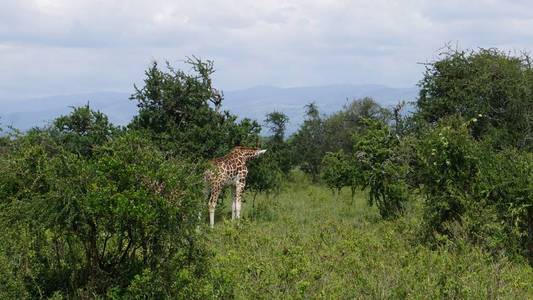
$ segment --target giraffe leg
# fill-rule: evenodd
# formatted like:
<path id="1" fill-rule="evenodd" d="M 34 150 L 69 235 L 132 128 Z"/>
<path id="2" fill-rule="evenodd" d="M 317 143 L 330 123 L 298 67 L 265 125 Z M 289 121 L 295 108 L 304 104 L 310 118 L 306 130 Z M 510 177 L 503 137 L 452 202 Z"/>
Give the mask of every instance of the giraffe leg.
<path id="1" fill-rule="evenodd" d="M 244 190 L 245 186 L 245 182 L 244 180 L 240 180 L 236 185 L 235 205 L 235 209 L 236 219 L 240 219 L 240 215 L 242 199 L 242 194 Z"/>
<path id="2" fill-rule="evenodd" d="M 241 200 L 237 200 L 239 201 L 236 201 L 236 219 L 240 219 L 241 205 Z"/>
<path id="3" fill-rule="evenodd" d="M 235 195 L 232 202 L 232 219 L 233 221 L 236 217 L 236 193 Z"/>
<path id="4" fill-rule="evenodd" d="M 213 228 L 214 226 L 214 216 L 215 210 L 217 203 L 218 197 L 220 192 L 220 188 L 216 187 L 218 188 L 213 188 L 211 192 L 211 195 L 209 203 L 209 211 L 210 227 Z"/>
<path id="5" fill-rule="evenodd" d="M 209 209 L 210 226 L 212 229 L 214 226 L 214 216 L 215 208 L 214 206 L 210 206 Z"/>
<path id="6" fill-rule="evenodd" d="M 204 189 L 204 198 L 208 199 L 208 206 L 209 206 L 211 195 L 211 189 L 209 185 L 206 185 Z M 202 220 L 203 209 L 198 212 L 198 221 L 201 222 Z"/>

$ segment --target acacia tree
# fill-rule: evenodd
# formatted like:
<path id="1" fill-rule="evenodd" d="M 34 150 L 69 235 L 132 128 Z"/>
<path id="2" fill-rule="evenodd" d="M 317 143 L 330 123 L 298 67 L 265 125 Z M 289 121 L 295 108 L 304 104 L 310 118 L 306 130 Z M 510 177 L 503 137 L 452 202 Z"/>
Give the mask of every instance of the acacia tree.
<path id="1" fill-rule="evenodd" d="M 299 131 L 294 134 L 291 141 L 292 150 L 294 154 L 295 162 L 305 172 L 310 175 L 313 181 L 316 182 L 319 177 L 322 159 L 325 153 L 324 148 L 324 137 L 323 122 L 318 109 L 315 103 L 312 102 L 306 106 L 306 118 Z"/>
<path id="2" fill-rule="evenodd" d="M 267 151 L 260 159 L 252 161 L 249 166 L 249 173 L 246 180 L 247 184 L 246 189 L 252 193 L 252 212 L 255 216 L 255 201 L 258 194 L 266 192 L 267 196 L 273 193 L 277 193 L 281 190 L 284 175 L 278 166 L 274 156 Z"/>
<path id="3" fill-rule="evenodd" d="M 73 110 L 69 115 L 61 116 L 54 120 L 49 130 L 52 135 L 57 139 L 60 144 L 68 150 L 79 155 L 86 156 L 91 156 L 94 147 L 105 143 L 112 139 L 113 135 L 120 131 L 119 129 L 110 123 L 106 115 L 98 111 L 94 111 L 87 105 L 73 108 Z"/>
<path id="4" fill-rule="evenodd" d="M 267 128 L 271 131 L 272 135 L 267 139 L 265 144 L 269 151 L 268 156 L 270 159 L 271 163 L 275 164 L 286 176 L 293 167 L 293 158 L 288 144 L 285 140 L 285 134 L 286 126 L 290 119 L 285 114 L 275 111 L 268 114 L 267 115 L 264 122 Z"/>
<path id="5" fill-rule="evenodd" d="M 226 111 L 220 111 L 223 99 L 222 94 L 212 86 L 211 76 L 214 71 L 213 62 L 193 58 L 186 61 L 192 68 L 192 74 L 174 68 L 167 62 L 166 71 L 160 69 L 156 61 L 145 73 L 144 86 L 140 88 L 135 86 L 135 93 L 129 98 L 138 102 L 139 113 L 128 127 L 134 129 L 142 129 L 148 131 L 158 146 L 162 149 L 178 155 L 205 158 L 210 158 L 226 154 L 232 147 L 238 144 L 255 144 L 260 127 L 257 122 L 245 119 L 238 123 L 237 117 Z"/>
<path id="6" fill-rule="evenodd" d="M 324 119 L 324 137 L 325 141 L 324 145 L 327 151 L 334 152 L 341 149 L 346 153 L 351 153 L 353 149 L 352 140 L 352 135 L 363 130 L 365 125 L 364 120 L 369 119 L 379 120 L 383 122 L 388 122 L 391 115 L 389 111 L 381 106 L 373 99 L 368 97 L 358 99 L 354 99 L 337 112 L 329 116 Z"/>
<path id="7" fill-rule="evenodd" d="M 349 187 L 351 191 L 352 202 L 354 199 L 355 191 L 358 186 L 358 174 L 355 163 L 353 161 L 353 157 L 346 154 L 342 149 L 336 152 L 329 152 L 324 156 L 322 164 L 323 164 L 321 176 L 325 184 L 333 191 L 337 191 L 338 196 L 343 187 Z"/>
<path id="8" fill-rule="evenodd" d="M 525 54 L 518 56 L 513 56 L 496 49 L 481 49 L 477 51 L 464 51 L 449 49 L 437 60 L 428 64 L 423 78 L 420 82 L 420 96 L 417 102 L 417 116 L 433 124 L 446 117 L 458 115 L 466 119 L 478 118 L 478 122 L 471 128 L 471 134 L 477 139 L 483 138 L 491 141 L 494 147 L 499 148 L 514 146 L 520 149 L 533 149 L 533 124 L 533 70 L 530 57 Z"/>
<path id="9" fill-rule="evenodd" d="M 360 134 L 355 134 L 353 138 L 354 144 L 354 162 L 357 176 L 359 176 L 358 180 L 352 181 L 355 186 L 364 189 L 368 187 L 369 191 L 369 204 L 377 206 L 383 218 L 392 218 L 397 216 L 402 213 L 409 198 L 408 185 L 409 166 L 406 159 L 402 157 L 401 144 L 397 137 L 392 134 L 390 127 L 386 124 L 377 120 L 365 119 L 365 128 Z"/>
<path id="10" fill-rule="evenodd" d="M 276 144 L 280 144 L 284 141 L 285 135 L 286 126 L 289 121 L 289 119 L 284 113 L 276 111 L 267 114 L 264 122 L 272 134 L 271 139 L 272 143 Z"/>

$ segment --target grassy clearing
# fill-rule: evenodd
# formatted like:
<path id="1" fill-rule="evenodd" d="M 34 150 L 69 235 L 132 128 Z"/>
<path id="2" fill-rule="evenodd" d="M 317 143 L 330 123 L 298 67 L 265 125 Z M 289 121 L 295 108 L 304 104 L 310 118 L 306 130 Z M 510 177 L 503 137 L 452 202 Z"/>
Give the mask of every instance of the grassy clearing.
<path id="1" fill-rule="evenodd" d="M 244 219 L 238 224 L 225 221 L 229 216 L 228 198 L 225 202 L 225 214 L 208 236 L 215 253 L 215 268 L 234 284 L 234 291 L 238 299 L 308 298 L 344 299 L 349 298 L 381 299 L 416 298 L 521 299 L 533 299 L 533 270 L 529 265 L 509 261 L 504 257 L 495 260 L 478 248 L 464 244 L 451 245 L 432 251 L 416 241 L 417 224 L 416 209 L 412 208 L 406 216 L 394 221 L 381 221 L 376 210 L 368 207 L 364 193 L 357 194 L 353 203 L 350 198 L 349 191 L 344 191 L 337 197 L 325 188 L 300 182 L 290 183 L 283 193 L 273 197 L 260 196 L 256 199 L 254 219 L 251 209 L 252 196 L 248 195 L 248 202 L 244 204 Z"/>

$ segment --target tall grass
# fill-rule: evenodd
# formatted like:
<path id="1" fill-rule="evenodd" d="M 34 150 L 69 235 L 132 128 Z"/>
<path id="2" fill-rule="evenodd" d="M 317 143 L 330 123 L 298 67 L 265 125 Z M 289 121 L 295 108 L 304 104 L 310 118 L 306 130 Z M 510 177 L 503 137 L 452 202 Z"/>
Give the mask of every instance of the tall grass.
<path id="1" fill-rule="evenodd" d="M 300 179 L 290 182 L 281 194 L 257 197 L 253 212 L 250 194 L 244 206 L 244 218 L 237 224 L 220 219 L 209 236 L 211 245 L 215 251 L 215 270 L 234 284 L 234 294 L 240 299 L 306 298 L 349 299 L 447 298 L 488 299 L 522 299 L 533 298 L 533 269 L 526 263 L 510 261 L 504 256 L 496 258 L 466 243 L 457 242 L 432 250 L 417 241 L 419 211 L 416 206 L 411 207 L 405 216 L 393 221 L 381 221 L 376 209 L 367 207 L 365 194 L 361 192 L 357 194 L 353 203 L 349 191 L 344 191 L 339 195 L 334 195 L 327 189 L 304 182 Z"/>

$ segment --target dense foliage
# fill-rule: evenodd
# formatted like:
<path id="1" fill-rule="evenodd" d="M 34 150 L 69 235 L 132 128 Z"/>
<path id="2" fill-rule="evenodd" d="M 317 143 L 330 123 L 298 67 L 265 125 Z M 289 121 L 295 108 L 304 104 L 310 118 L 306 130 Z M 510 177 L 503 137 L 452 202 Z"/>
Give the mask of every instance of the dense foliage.
<path id="1" fill-rule="evenodd" d="M 284 180 L 293 166 L 289 145 L 285 140 L 285 132 L 286 126 L 289 121 L 288 117 L 280 112 L 274 111 L 266 115 L 264 122 L 272 135 L 263 140 L 262 147 L 269 150 L 258 160 L 252 161 L 249 165 L 249 173 L 247 177 L 247 189 L 253 194 L 252 203 L 254 213 L 252 217 L 255 217 L 255 201 L 258 194 L 265 193 L 268 195 L 279 193 L 283 185 Z"/>
<path id="2" fill-rule="evenodd" d="M 391 115 L 389 110 L 381 106 L 373 99 L 369 97 L 365 97 L 360 99 L 356 99 L 348 103 L 339 111 L 325 118 L 324 123 L 325 138 L 324 145 L 327 151 L 336 151 L 340 149 L 347 153 L 352 153 L 353 149 L 353 134 L 361 132 L 366 126 L 365 120 L 369 119 L 387 122 L 391 119 Z"/>
<path id="3" fill-rule="evenodd" d="M 466 119 L 476 118 L 482 116 L 472 129 L 471 133 L 476 138 L 489 137 L 494 147 L 501 148 L 508 146 L 512 146 L 522 149 L 533 150 L 532 120 L 533 110 L 533 70 L 530 57 L 526 55 L 514 56 L 495 49 L 481 49 L 477 51 L 462 51 L 449 49 L 439 60 L 428 64 L 426 72 L 420 83 L 421 90 L 419 100 L 417 101 L 418 113 L 424 120 L 434 123 L 448 116 L 458 115 Z"/>
<path id="4" fill-rule="evenodd" d="M 464 237 L 495 252 L 521 253 L 533 262 L 533 196 L 531 156 L 532 142 L 533 73 L 528 55 L 513 56 L 494 49 L 481 49 L 477 51 L 451 51 L 429 65 L 421 84 L 420 98 L 417 103 L 418 108 L 413 120 L 426 120 L 430 124 L 418 127 L 419 140 L 414 145 L 417 155 L 413 170 L 426 202 L 425 222 L 427 231 L 433 239 L 439 240 L 443 237 Z"/>
<path id="5" fill-rule="evenodd" d="M 354 178 L 343 179 L 345 176 L 338 176 L 328 163 L 335 163 L 335 161 L 329 153 L 336 153 L 341 150 L 344 155 L 351 156 L 354 152 L 353 135 L 361 133 L 367 128 L 367 120 L 375 120 L 384 123 L 388 123 L 391 119 L 391 114 L 388 109 L 381 106 L 372 99 L 368 97 L 355 99 L 348 103 L 339 111 L 330 115 L 320 115 L 318 108 L 313 102 L 306 107 L 306 113 L 307 117 L 301 127 L 289 140 L 289 144 L 292 149 L 292 160 L 293 164 L 299 167 L 316 181 L 319 179 L 319 175 L 322 174 L 322 178 L 337 188 L 343 186 L 351 186 L 356 182 Z M 337 171 L 342 173 L 346 170 L 337 169 Z M 338 177 L 338 179 L 329 178 L 328 176 Z M 337 183 L 332 182 L 336 180 L 341 180 Z M 354 162 L 345 162 L 351 164 Z"/>
<path id="6" fill-rule="evenodd" d="M 309 174 L 314 182 L 318 181 L 321 165 L 321 161 L 325 153 L 323 145 L 324 141 L 324 137 L 323 122 L 316 104 L 312 102 L 306 106 L 306 118 L 299 131 L 295 133 L 290 142 L 295 155 L 295 164 L 297 165 L 308 174 Z"/>
<path id="7" fill-rule="evenodd" d="M 48 130 L 55 139 L 67 150 L 76 154 L 87 157 L 92 155 L 93 148 L 103 144 L 111 140 L 113 135 L 117 133 L 119 129 L 112 125 L 109 121 L 106 115 L 98 111 L 91 110 L 89 105 L 75 108 L 71 114 L 59 117 L 52 124 Z"/>
<path id="8" fill-rule="evenodd" d="M 382 218 L 391 218 L 400 214 L 404 209 L 409 197 L 407 180 L 409 171 L 408 159 L 403 150 L 404 146 L 384 122 L 374 119 L 363 119 L 358 133 L 353 134 L 353 148 L 352 153 L 346 154 L 341 150 L 337 152 L 330 152 L 325 155 L 323 162 L 323 170 L 322 177 L 327 185 L 340 191 L 343 187 L 350 187 L 353 195 L 355 189 L 368 190 L 369 204 L 378 206 Z"/>
<path id="9" fill-rule="evenodd" d="M 289 144 L 285 140 L 285 132 L 289 119 L 285 114 L 277 111 L 274 111 L 266 115 L 264 122 L 265 126 L 269 129 L 272 134 L 264 143 L 264 147 L 268 149 L 270 153 L 269 154 L 272 158 L 274 163 L 284 174 L 286 176 L 294 166 L 294 158 Z"/>
<path id="10" fill-rule="evenodd" d="M 448 239 L 457 240 L 463 239 L 481 246 L 493 253 L 505 252 L 513 256 L 517 253 L 533 260 L 533 171 L 531 163 L 531 131 L 533 96 L 530 91 L 533 80 L 528 56 L 513 57 L 494 50 L 481 50 L 474 52 L 455 51 L 430 64 L 420 84 L 422 88 L 415 113 L 411 117 L 400 116 L 401 103 L 393 109 L 392 114 L 382 113 L 387 118 L 362 118 L 359 126 L 350 126 L 353 138 L 352 150 L 348 153 L 334 152 L 325 155 L 323 162 L 323 179 L 329 187 L 337 189 L 344 187 L 368 187 L 370 204 L 377 204 L 382 218 L 396 217 L 410 203 L 421 197 L 424 201 L 423 223 L 420 228 L 425 238 L 433 244 L 439 244 Z M 338 146 L 344 150 L 348 146 Z"/>
<path id="11" fill-rule="evenodd" d="M 422 137 L 417 147 L 419 165 L 416 169 L 422 185 L 421 190 L 426 202 L 425 217 L 426 225 L 433 238 L 439 238 L 438 234 L 455 237 L 466 237 L 471 241 L 485 246 L 495 252 L 505 249 L 527 255 L 533 237 L 531 233 L 531 221 L 533 210 L 533 188 L 531 184 L 533 177 L 532 154 L 511 149 L 496 152 L 488 144 L 475 141 L 468 130 L 475 125 L 474 121 L 464 122 L 459 119 L 448 119 Z"/>
<path id="12" fill-rule="evenodd" d="M 70 153 L 52 140 L 46 133 L 19 139 L 12 151 L 2 158 L 0 185 L 1 211 L 0 218 L 1 226 L 8 229 L 2 233 L 2 250 L 11 260 L 11 272 L 24 279 L 25 291 L 34 297 L 48 297 L 55 293 L 79 297 L 108 293 L 130 293 L 134 286 L 147 296 L 179 295 L 185 291 L 194 297 L 214 291 L 196 290 L 207 277 L 206 253 L 197 237 L 195 230 L 199 222 L 197 213 L 202 205 L 202 183 L 198 166 L 167 159 L 144 138 L 134 133 L 128 133 L 93 149 L 93 159 Z M 156 283 L 157 287 L 152 291 L 150 286 Z"/>
<path id="13" fill-rule="evenodd" d="M 340 151 L 326 153 L 323 159 L 322 164 L 323 166 L 321 175 L 324 182 L 328 187 L 339 194 L 344 187 L 350 187 L 352 192 L 352 197 L 359 181 L 359 173 L 357 169 L 356 164 L 352 161 L 350 156 L 346 154 L 343 150 L 338 150 Z"/>
<path id="14" fill-rule="evenodd" d="M 404 210 L 405 204 L 409 199 L 408 194 L 407 175 L 409 170 L 405 159 L 402 155 L 400 142 L 397 137 L 393 135 L 389 127 L 382 122 L 374 120 L 367 120 L 367 125 L 365 130 L 360 134 L 354 135 L 354 148 L 356 159 L 353 161 L 362 180 L 353 182 L 363 188 L 369 188 L 369 201 L 370 205 L 375 204 L 379 209 L 380 213 L 383 218 L 388 218 L 395 217 Z"/>
<path id="15" fill-rule="evenodd" d="M 434 248 L 418 243 L 418 228 L 422 212 L 416 207 L 409 209 L 398 219 L 382 221 L 376 208 L 368 208 L 364 200 L 365 192 L 356 192 L 356 202 L 350 201 L 350 192 L 346 189 L 333 199 L 330 192 L 322 186 L 309 185 L 298 171 L 289 180 L 289 186 L 274 199 L 264 196 L 258 196 L 256 206 L 260 206 L 263 217 L 244 222 L 239 226 L 226 225 L 217 227 L 209 236 L 216 250 L 215 263 L 217 268 L 223 270 L 230 281 L 234 283 L 235 296 L 239 299 L 472 299 L 530 299 L 533 295 L 533 268 L 525 264 L 510 260 L 505 256 L 493 256 L 482 249 L 463 240 L 450 241 Z M 251 214 L 251 206 L 244 206 L 244 215 Z"/>
<path id="16" fill-rule="evenodd" d="M 128 126 L 133 129 L 142 129 L 148 131 L 154 142 L 162 149 L 175 155 L 208 158 L 225 155 L 234 145 L 256 145 L 260 128 L 257 122 L 247 119 L 237 122 L 237 117 L 226 111 L 219 111 L 223 99 L 221 93 L 212 87 L 211 75 L 214 71 L 212 61 L 205 62 L 196 58 L 187 60 L 192 67 L 193 74 L 189 74 L 184 71 L 175 69 L 167 63 L 167 71 L 161 70 L 156 62 L 145 72 L 146 77 L 142 88 L 135 87 L 135 92 L 130 98 L 138 102 L 139 113 Z"/>

